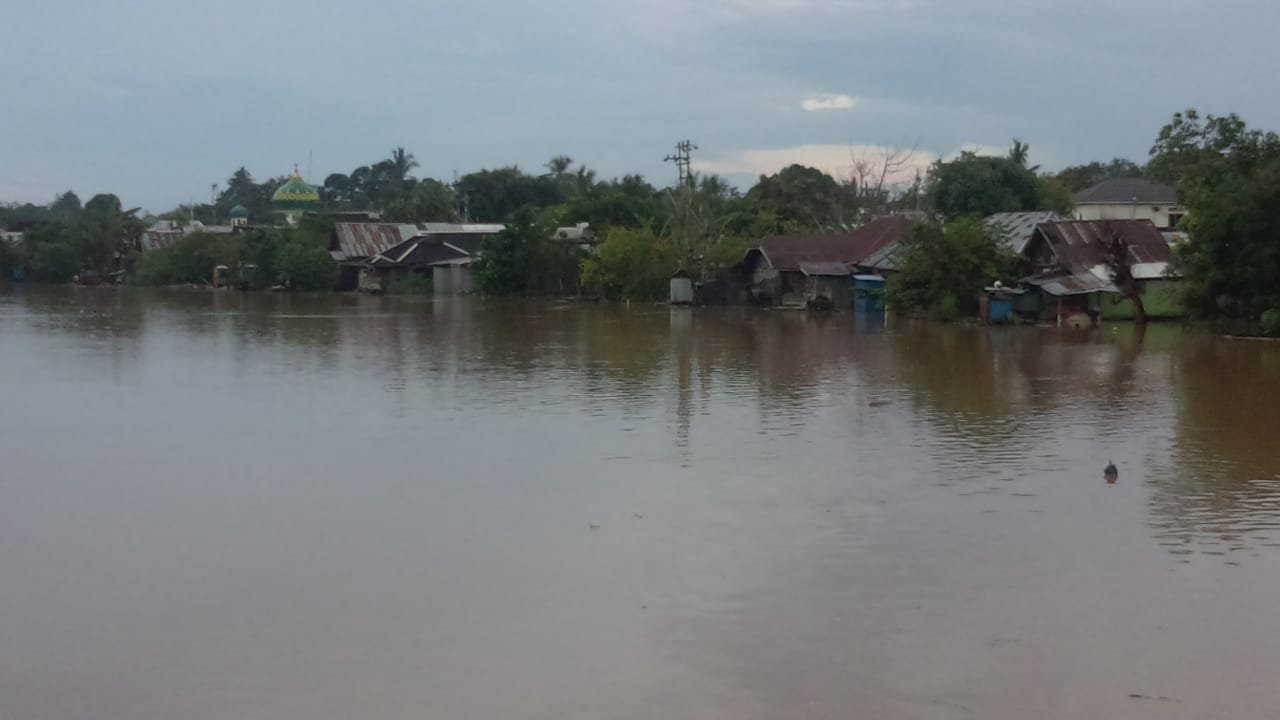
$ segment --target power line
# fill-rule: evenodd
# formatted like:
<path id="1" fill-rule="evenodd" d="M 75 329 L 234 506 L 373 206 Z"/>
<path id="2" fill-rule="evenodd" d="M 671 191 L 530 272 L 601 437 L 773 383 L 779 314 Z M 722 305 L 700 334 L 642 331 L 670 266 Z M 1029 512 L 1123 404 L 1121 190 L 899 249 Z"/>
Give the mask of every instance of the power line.
<path id="1" fill-rule="evenodd" d="M 692 186 L 694 178 L 691 168 L 691 152 L 699 148 L 689 140 L 684 140 L 677 143 L 675 153 L 664 158 L 664 162 L 674 162 L 677 166 L 679 177 L 680 186 Z"/>

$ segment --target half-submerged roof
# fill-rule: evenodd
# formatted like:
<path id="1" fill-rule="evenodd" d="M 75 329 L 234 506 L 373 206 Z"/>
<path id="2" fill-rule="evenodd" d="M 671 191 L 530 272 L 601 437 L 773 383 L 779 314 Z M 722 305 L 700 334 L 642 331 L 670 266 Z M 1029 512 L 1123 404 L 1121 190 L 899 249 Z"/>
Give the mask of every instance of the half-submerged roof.
<path id="1" fill-rule="evenodd" d="M 779 235 L 763 238 L 753 250 L 762 252 L 772 267 L 777 270 L 801 270 L 801 263 L 842 263 L 848 265 L 859 265 L 867 258 L 901 239 L 912 225 L 912 220 L 902 216 L 885 216 L 874 220 L 852 232 L 832 234 Z"/>

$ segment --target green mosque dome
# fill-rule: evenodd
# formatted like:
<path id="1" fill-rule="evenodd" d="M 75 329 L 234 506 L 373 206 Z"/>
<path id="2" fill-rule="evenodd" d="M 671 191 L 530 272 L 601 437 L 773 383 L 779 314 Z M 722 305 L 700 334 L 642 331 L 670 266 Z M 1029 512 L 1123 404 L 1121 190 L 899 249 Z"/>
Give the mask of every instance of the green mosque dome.
<path id="1" fill-rule="evenodd" d="M 235 219 L 244 218 L 248 218 L 248 209 L 242 205 L 236 205 L 230 209 L 230 217 Z"/>
<path id="2" fill-rule="evenodd" d="M 319 191 L 316 187 L 305 182 L 295 168 L 292 177 L 275 191 L 272 197 L 273 208 L 279 211 L 303 211 L 319 209 L 321 202 Z"/>

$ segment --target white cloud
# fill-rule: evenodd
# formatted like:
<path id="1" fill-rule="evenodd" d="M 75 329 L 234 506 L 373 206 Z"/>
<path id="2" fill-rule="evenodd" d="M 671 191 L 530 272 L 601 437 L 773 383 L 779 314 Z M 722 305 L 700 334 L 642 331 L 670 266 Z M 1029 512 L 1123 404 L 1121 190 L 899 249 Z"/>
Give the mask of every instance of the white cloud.
<path id="1" fill-rule="evenodd" d="M 824 93 L 805 98 L 801 103 L 802 109 L 809 112 L 816 112 L 852 109 L 860 101 L 851 95 Z"/>

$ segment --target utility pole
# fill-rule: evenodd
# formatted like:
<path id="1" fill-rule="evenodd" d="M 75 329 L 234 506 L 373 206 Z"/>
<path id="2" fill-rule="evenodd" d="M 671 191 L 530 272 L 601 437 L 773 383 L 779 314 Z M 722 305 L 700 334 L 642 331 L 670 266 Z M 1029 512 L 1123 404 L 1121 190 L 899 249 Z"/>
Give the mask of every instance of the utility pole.
<path id="1" fill-rule="evenodd" d="M 687 139 L 677 143 L 675 153 L 664 158 L 664 162 L 674 162 L 677 166 L 679 177 L 679 185 L 684 186 L 693 186 L 693 176 L 691 168 L 691 154 L 693 150 L 697 150 L 699 148 Z"/>

